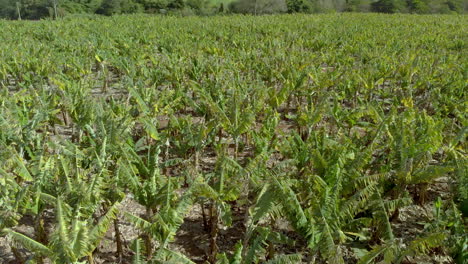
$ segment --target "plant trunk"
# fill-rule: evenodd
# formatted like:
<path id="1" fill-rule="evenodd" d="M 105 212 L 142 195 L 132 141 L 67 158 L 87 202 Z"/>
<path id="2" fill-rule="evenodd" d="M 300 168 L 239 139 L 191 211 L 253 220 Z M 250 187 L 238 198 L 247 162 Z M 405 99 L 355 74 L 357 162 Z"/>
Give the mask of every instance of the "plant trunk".
<path id="1" fill-rule="evenodd" d="M 104 94 L 106 94 L 108 90 L 109 80 L 109 74 L 107 68 L 104 64 L 101 64 L 102 70 L 104 76 L 103 80 L 104 79 L 103 85 L 101 91 Z"/>
<path id="2" fill-rule="evenodd" d="M 249 241 L 251 237 L 253 231 L 251 227 L 251 219 L 249 213 L 249 209 L 250 205 L 249 202 L 247 202 L 245 206 L 244 221 L 244 225 L 246 228 L 244 235 L 243 242 L 242 254 L 242 258 L 246 258 L 245 257 L 247 253 Z M 250 200 L 248 200 L 249 195 L 249 191 L 250 185 L 248 179 L 247 182 L 245 186 L 245 192 L 244 190 L 246 202 Z"/>
<path id="3" fill-rule="evenodd" d="M 275 254 L 275 250 L 274 245 L 271 241 L 268 241 L 268 246 L 266 260 L 270 260 L 274 258 Z"/>
<path id="4" fill-rule="evenodd" d="M 396 208 L 395 210 L 390 217 L 390 222 L 394 222 L 399 220 L 399 208 Z"/>
<path id="5" fill-rule="evenodd" d="M 218 225 L 218 216 L 215 202 L 213 202 L 211 206 L 210 214 L 211 222 L 211 229 L 210 236 L 211 234 L 210 249 L 210 255 L 209 260 L 212 264 L 216 263 L 216 256 L 218 252 L 217 240 L 218 232 L 219 232 Z"/>
<path id="6" fill-rule="evenodd" d="M 61 112 L 63 120 L 65 124 L 65 126 L 69 126 L 69 120 L 66 112 L 65 107 L 62 106 L 61 108 Z"/>
<path id="7" fill-rule="evenodd" d="M 250 138 L 249 133 L 245 133 L 244 136 L 244 144 L 246 148 L 250 147 Z"/>
<path id="8" fill-rule="evenodd" d="M 204 202 L 202 201 L 200 201 L 200 205 L 202 213 L 203 225 L 203 229 L 206 231 L 210 230 L 209 229 L 208 227 L 208 223 L 204 206 Z"/>
<path id="9" fill-rule="evenodd" d="M 254 14 L 256 17 L 257 13 L 257 6 L 258 0 L 255 0 Z"/>
<path id="10" fill-rule="evenodd" d="M 417 203 L 421 206 L 426 202 L 427 198 L 427 194 L 428 184 L 426 183 L 419 183 L 421 184 L 417 184 L 415 189 L 417 197 Z"/>
<path id="11" fill-rule="evenodd" d="M 22 264 L 26 263 L 25 262 L 24 258 L 23 257 L 17 248 L 13 246 L 11 246 L 11 249 L 16 261 L 15 263 Z"/>
<path id="12" fill-rule="evenodd" d="M 395 210 L 389 217 L 389 221 L 391 222 L 395 222 L 399 220 L 399 208 L 395 208 Z M 391 191 L 390 196 L 392 200 L 396 200 L 400 198 L 401 189 L 394 189 L 392 190 Z M 403 190 L 406 189 L 406 186 L 401 186 L 404 188 L 402 188 Z"/>
<path id="13" fill-rule="evenodd" d="M 44 228 L 44 222 L 42 218 L 42 212 L 41 212 L 36 216 L 35 223 L 35 229 L 36 235 L 35 233 L 36 239 L 37 241 L 45 245 L 49 244 L 48 243 L 47 235 Z"/>
<path id="14" fill-rule="evenodd" d="M 194 157 L 194 166 L 196 174 L 198 175 L 199 169 L 199 151 L 197 150 L 195 150 Z"/>
<path id="15" fill-rule="evenodd" d="M 34 226 L 35 232 L 35 237 L 37 241 L 44 245 L 47 245 L 48 243 L 47 235 L 44 228 L 44 222 L 42 218 L 42 212 L 40 212 L 36 215 L 35 220 Z M 38 264 L 42 264 L 44 263 L 44 259 L 42 256 L 39 256 L 35 257 L 35 259 Z"/>
<path id="16" fill-rule="evenodd" d="M 238 156 L 239 142 L 238 137 L 235 137 L 235 151 L 234 156 L 236 161 L 238 160 Z"/>
<path id="17" fill-rule="evenodd" d="M 186 173 L 184 179 L 184 186 L 187 187 L 189 186 L 189 182 L 191 183 L 199 174 L 199 151 L 196 149 L 195 149 L 193 157 L 193 169 L 194 175 L 189 174 L 191 173 Z"/>
<path id="18" fill-rule="evenodd" d="M 16 2 L 16 6 L 18 18 L 18 20 L 21 20 L 20 4 L 20 3 L 21 2 Z"/>
<path id="19" fill-rule="evenodd" d="M 54 0 L 53 4 L 54 10 L 54 18 L 56 21 L 58 17 L 57 6 L 57 0 Z"/>
<path id="20" fill-rule="evenodd" d="M 148 260 L 150 260 L 152 256 L 152 243 L 150 235 L 145 233 L 143 236 L 145 244 L 147 261 Z M 151 208 L 147 207 L 146 210 L 146 220 L 149 221 L 151 220 L 152 215 Z"/>
<path id="21" fill-rule="evenodd" d="M 294 97 L 295 101 L 294 110 L 295 113 L 299 112 L 299 107 L 302 105 L 301 102 L 304 101 L 301 96 L 296 96 Z"/>
<path id="22" fill-rule="evenodd" d="M 313 254 L 310 254 L 308 258 L 307 259 L 307 263 L 310 264 L 314 264 L 317 257 L 317 253 Z"/>
<path id="23" fill-rule="evenodd" d="M 276 253 L 274 245 L 272 241 L 268 241 L 268 245 L 267 252 L 266 260 L 270 260 L 274 258 Z M 273 227 L 275 223 L 273 222 L 275 222 L 273 218 L 270 218 L 270 226 Z"/>
<path id="24" fill-rule="evenodd" d="M 168 140 L 167 140 L 165 145 L 164 158 L 164 162 L 167 162 L 169 159 L 169 147 L 170 145 Z M 164 166 L 163 170 L 163 174 L 167 177 L 169 177 L 170 171 L 168 167 L 166 166 L 168 165 Z M 168 128 L 170 124 L 168 122 Z"/>
<path id="25" fill-rule="evenodd" d="M 88 258 L 88 263 L 90 264 L 94 264 L 95 263 L 94 260 L 92 253 L 90 253 L 87 258 Z"/>
<path id="26" fill-rule="evenodd" d="M 116 219 L 114 219 L 114 227 L 116 244 L 117 252 L 117 256 L 119 260 L 119 264 L 122 260 L 123 254 L 123 250 L 121 236 L 119 228 L 118 220 Z"/>
<path id="27" fill-rule="evenodd" d="M 222 130 L 222 128 L 220 128 L 218 132 L 218 144 L 220 144 L 222 139 L 222 133 L 223 135 Z"/>

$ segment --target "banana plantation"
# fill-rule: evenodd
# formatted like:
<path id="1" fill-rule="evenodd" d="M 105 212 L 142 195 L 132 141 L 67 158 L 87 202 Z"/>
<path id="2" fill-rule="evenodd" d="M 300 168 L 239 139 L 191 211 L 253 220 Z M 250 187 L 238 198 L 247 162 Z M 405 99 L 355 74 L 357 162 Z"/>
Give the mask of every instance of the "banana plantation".
<path id="1" fill-rule="evenodd" d="M 468 167 L 467 145 L 468 115 L 468 17 L 461 15 L 395 15 L 350 14 L 188 17 L 181 18 L 140 15 L 70 17 L 55 21 L 0 21 L 0 263 L 134 263 L 208 263 L 212 264 L 291 263 L 408 263 L 467 263 Z"/>

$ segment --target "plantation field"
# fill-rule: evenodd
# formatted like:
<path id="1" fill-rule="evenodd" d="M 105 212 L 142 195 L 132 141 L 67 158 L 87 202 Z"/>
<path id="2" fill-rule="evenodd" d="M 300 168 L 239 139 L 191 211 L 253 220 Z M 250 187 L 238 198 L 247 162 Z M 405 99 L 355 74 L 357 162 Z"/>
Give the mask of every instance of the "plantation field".
<path id="1" fill-rule="evenodd" d="M 467 132 L 468 92 L 468 17 L 461 15 L 430 15 L 325 14 L 304 15 L 189 17 L 184 18 L 142 15 L 105 17 L 76 17 L 53 21 L 0 21 L 0 263 L 360 263 L 466 263 L 468 242 L 466 217 L 468 213 Z"/>

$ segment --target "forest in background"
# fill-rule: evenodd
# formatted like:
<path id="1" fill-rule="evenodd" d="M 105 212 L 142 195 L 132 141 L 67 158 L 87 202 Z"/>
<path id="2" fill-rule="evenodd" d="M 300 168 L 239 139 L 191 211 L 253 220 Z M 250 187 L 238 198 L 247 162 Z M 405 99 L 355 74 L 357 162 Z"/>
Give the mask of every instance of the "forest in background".
<path id="1" fill-rule="evenodd" d="M 0 0 L 0 18 L 9 19 L 37 19 L 61 17 L 73 14 L 96 14 L 107 15 L 139 13 L 161 14 L 184 15 L 209 15 L 230 13 L 259 14 L 288 13 L 297 13 L 360 12 L 401 13 L 429 14 L 434 13 L 448 14 L 453 13 L 465 13 L 468 9 L 468 1 L 460 0 L 233 0 L 103 0 Z"/>

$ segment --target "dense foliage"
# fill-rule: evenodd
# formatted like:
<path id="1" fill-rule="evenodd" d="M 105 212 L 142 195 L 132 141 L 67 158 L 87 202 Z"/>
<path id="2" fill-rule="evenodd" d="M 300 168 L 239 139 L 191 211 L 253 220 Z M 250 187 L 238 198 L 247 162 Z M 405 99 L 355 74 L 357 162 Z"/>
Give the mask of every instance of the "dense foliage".
<path id="1" fill-rule="evenodd" d="M 468 2 L 463 0 L 0 0 L 0 18 L 19 19 L 33 19 L 62 17 L 69 14 L 97 14 L 108 15 L 136 13 L 150 13 L 184 15 L 208 15 L 229 13 L 260 14 L 285 13 L 293 13 L 297 12 L 308 13 L 335 12 L 367 12 L 398 13 L 465 13 L 468 9 Z"/>
<path id="2" fill-rule="evenodd" d="M 468 2 L 461 0 L 371 0 L 255 0 L 235 0 L 231 5 L 231 11 L 242 13 L 272 13 L 271 9 L 276 13 L 287 11 L 289 13 L 293 13 L 297 12 L 308 13 L 335 12 L 370 12 L 393 13 L 418 13 L 422 14 L 426 13 L 465 13 L 468 9 Z M 284 4 L 288 8 L 281 8 Z"/>
<path id="3" fill-rule="evenodd" d="M 27 263 L 92 263 L 96 261 L 146 263 L 281 263 L 433 263 L 435 259 L 461 263 L 467 259 L 467 141 L 467 17 L 454 15 L 421 16 L 370 14 L 308 15 L 204 17 L 173 18 L 139 15 L 130 16 L 70 18 L 57 21 L 0 21 L 0 187 L 0 262 Z"/>

